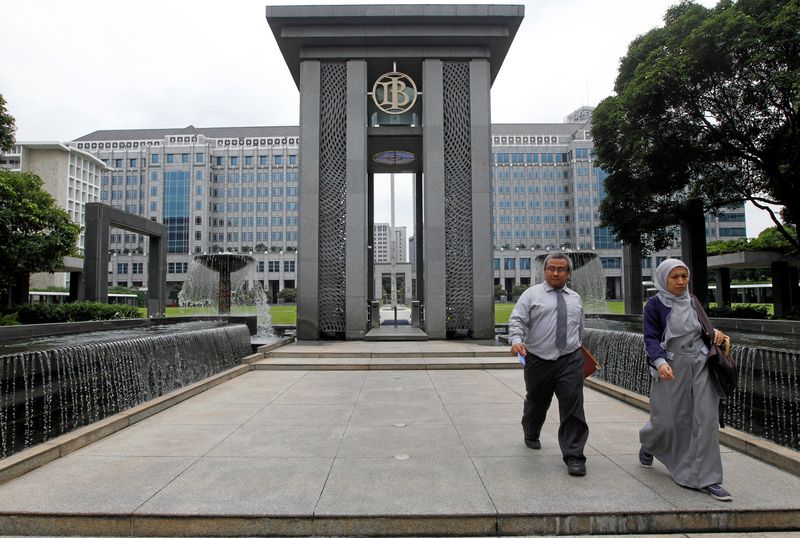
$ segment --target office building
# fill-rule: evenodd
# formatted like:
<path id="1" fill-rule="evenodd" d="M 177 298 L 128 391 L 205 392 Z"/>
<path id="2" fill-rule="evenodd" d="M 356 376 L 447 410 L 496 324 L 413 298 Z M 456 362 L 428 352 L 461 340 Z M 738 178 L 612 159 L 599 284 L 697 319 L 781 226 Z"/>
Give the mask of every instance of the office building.
<path id="1" fill-rule="evenodd" d="M 297 127 L 247 127 L 189 128 L 97 131 L 69 143 L 70 148 L 93 155 L 110 168 L 101 175 L 100 198 L 105 203 L 164 223 L 169 228 L 168 255 L 168 281 L 174 283 L 174 297 L 195 253 L 222 251 L 253 252 L 260 279 L 273 294 L 286 287 L 295 287 L 298 218 L 299 140 Z M 605 172 L 595 165 L 591 135 L 591 107 L 581 107 L 559 123 L 533 124 L 494 124 L 492 130 L 494 281 L 510 293 L 514 286 L 531 284 L 536 256 L 557 248 L 597 253 L 603 263 L 608 299 L 622 298 L 622 247 L 610 231 L 600 225 L 599 205 L 604 196 Z M 108 285 L 141 286 L 146 280 L 146 238 L 115 230 L 111 236 L 112 269 Z M 707 240 L 745 238 L 744 206 L 705 218 Z M 375 262 L 383 267 L 375 273 L 377 289 L 388 261 L 388 224 L 374 223 Z M 643 278 L 649 279 L 651 270 L 665 257 L 680 255 L 678 247 L 643 259 Z M 399 262 L 407 262 L 407 229 L 398 226 Z"/>

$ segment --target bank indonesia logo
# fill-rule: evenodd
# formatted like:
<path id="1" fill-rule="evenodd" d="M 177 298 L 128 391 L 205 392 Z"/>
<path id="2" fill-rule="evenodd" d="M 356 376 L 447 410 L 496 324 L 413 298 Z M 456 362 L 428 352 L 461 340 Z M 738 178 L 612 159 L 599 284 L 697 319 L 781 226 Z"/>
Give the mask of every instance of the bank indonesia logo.
<path id="1" fill-rule="evenodd" d="M 373 101 L 380 110 L 388 114 L 401 114 L 406 112 L 412 108 L 417 98 L 417 91 L 414 81 L 406 74 L 399 72 L 389 72 L 379 77 L 374 84 L 372 92 Z"/>

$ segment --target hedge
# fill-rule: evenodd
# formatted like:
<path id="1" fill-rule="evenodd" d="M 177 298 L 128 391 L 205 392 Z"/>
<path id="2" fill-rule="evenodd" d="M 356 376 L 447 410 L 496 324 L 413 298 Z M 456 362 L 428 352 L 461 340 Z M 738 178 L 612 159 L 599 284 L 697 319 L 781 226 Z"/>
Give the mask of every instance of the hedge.
<path id="1" fill-rule="evenodd" d="M 118 304 L 109 304 L 93 302 L 75 302 L 62 304 L 34 304 L 22 305 L 17 312 L 17 320 L 23 324 L 51 323 L 138 318 L 142 317 L 140 310 L 134 306 Z"/>

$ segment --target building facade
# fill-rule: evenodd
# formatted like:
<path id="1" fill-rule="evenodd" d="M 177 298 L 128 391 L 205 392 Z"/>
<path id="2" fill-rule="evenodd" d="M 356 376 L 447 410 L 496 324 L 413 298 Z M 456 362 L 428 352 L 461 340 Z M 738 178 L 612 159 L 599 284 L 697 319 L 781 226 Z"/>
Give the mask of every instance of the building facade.
<path id="1" fill-rule="evenodd" d="M 606 299 L 617 300 L 622 299 L 622 245 L 608 229 L 600 225 L 599 206 L 605 196 L 604 185 L 607 173 L 596 165 L 591 134 L 591 107 L 582 107 L 566 117 L 564 123 L 544 124 L 496 124 L 492 126 L 494 278 L 510 299 L 514 287 L 530 285 L 536 257 L 551 250 L 560 249 L 595 253 L 601 260 L 606 280 Z M 720 216 L 706 215 L 706 237 L 708 241 L 746 238 L 744 205 L 723 211 Z M 650 280 L 651 272 L 664 258 L 680 256 L 680 237 L 678 233 L 674 248 L 653 254 L 642 261 L 644 280 Z"/>
<path id="2" fill-rule="evenodd" d="M 181 129 L 97 131 L 69 143 L 69 148 L 94 160 L 94 175 L 100 175 L 99 197 L 102 202 L 163 223 L 169 228 L 168 257 L 168 279 L 177 291 L 195 254 L 220 251 L 252 252 L 263 284 L 275 297 L 281 289 L 296 287 L 300 143 L 297 127 L 254 127 L 198 128 L 191 126 Z M 599 205 L 604 196 L 605 171 L 596 166 L 591 136 L 590 107 L 583 107 L 567 117 L 565 123 L 539 124 L 492 124 L 492 235 L 494 247 L 494 279 L 509 295 L 515 286 L 531 285 L 536 256 L 557 248 L 595 253 L 600 257 L 605 273 L 607 299 L 622 299 L 622 247 L 610 231 L 600 225 Z M 146 238 L 119 231 L 111 231 L 109 285 L 142 286 L 146 280 Z M 706 216 L 706 233 L 708 241 L 746 237 L 744 206 L 727 210 L 718 217 Z M 388 264 L 388 224 L 373 223 L 376 264 Z M 678 244 L 675 248 L 643 259 L 643 279 L 663 258 L 681 255 Z M 398 226 L 399 263 L 407 261 L 407 229 Z M 93 195 L 80 183 L 80 197 Z M 374 272 L 377 287 L 383 270 Z M 413 268 L 415 248 L 411 246 Z M 103 163 L 109 170 L 100 173 Z"/>
<path id="3" fill-rule="evenodd" d="M 375 263 L 381 263 L 388 264 L 392 261 L 390 256 L 392 246 L 390 241 L 391 227 L 389 223 L 377 223 L 373 225 L 373 250 Z M 407 226 L 396 226 L 394 229 L 394 246 L 397 250 L 395 261 L 397 263 L 402 263 L 407 262 Z"/>
<path id="4" fill-rule="evenodd" d="M 1 167 L 6 169 L 31 173 L 40 177 L 44 183 L 43 188 L 52 195 L 59 206 L 67 211 L 72 221 L 82 227 L 77 246 L 80 254 L 84 253 L 86 213 L 85 207 L 87 203 L 100 201 L 101 191 L 101 178 L 108 169 L 102 160 L 91 153 L 60 142 L 19 142 L 13 152 L 2 155 Z M 64 261 L 64 272 L 32 274 L 30 284 L 32 288 L 45 288 L 51 286 L 70 288 L 70 270 L 79 270 L 83 267 L 80 259 L 68 257 Z"/>

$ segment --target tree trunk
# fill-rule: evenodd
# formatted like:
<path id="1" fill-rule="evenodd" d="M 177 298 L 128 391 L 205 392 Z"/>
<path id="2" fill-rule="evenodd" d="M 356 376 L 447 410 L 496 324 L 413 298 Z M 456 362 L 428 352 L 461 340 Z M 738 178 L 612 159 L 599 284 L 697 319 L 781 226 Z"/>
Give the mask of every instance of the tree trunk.
<path id="1" fill-rule="evenodd" d="M 680 221 L 681 235 L 681 252 L 682 260 L 689 268 L 691 272 L 690 285 L 690 290 L 699 300 L 702 305 L 708 305 L 708 269 L 706 247 L 705 217 L 701 200 L 692 199 L 687 202 L 686 209 Z"/>
<path id="2" fill-rule="evenodd" d="M 626 314 L 642 314 L 643 308 L 642 278 L 641 259 L 641 243 L 625 243 L 623 246 L 623 276 L 624 298 L 624 310 Z"/>
<path id="3" fill-rule="evenodd" d="M 29 301 L 29 285 L 30 275 L 26 273 L 22 276 L 16 276 L 14 285 L 10 288 L 10 300 L 12 305 L 18 305 L 27 304 Z"/>

